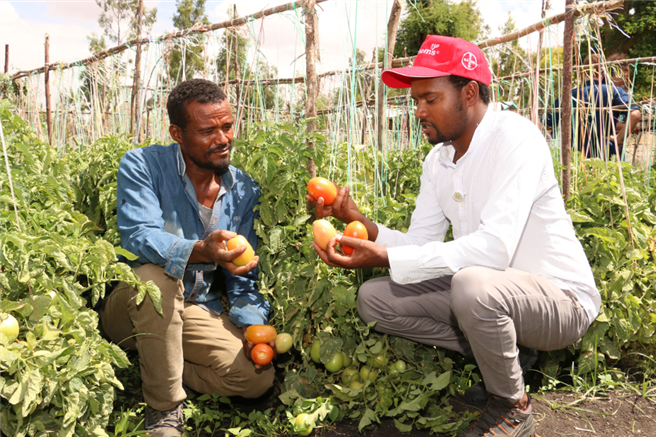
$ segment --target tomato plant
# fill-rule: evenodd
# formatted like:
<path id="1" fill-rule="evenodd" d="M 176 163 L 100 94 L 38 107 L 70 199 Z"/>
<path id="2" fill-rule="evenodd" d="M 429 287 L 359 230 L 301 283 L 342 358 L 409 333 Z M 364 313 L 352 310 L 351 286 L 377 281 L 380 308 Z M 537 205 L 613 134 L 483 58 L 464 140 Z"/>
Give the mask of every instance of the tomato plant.
<path id="1" fill-rule="evenodd" d="M 280 333 L 275 337 L 276 350 L 278 354 L 282 354 L 288 352 L 291 348 L 293 344 L 293 339 L 291 335 L 287 333 Z"/>
<path id="2" fill-rule="evenodd" d="M 245 237 L 241 235 L 237 235 L 237 236 L 227 241 L 226 246 L 229 251 L 233 250 L 242 246 L 246 246 L 247 248 L 243 253 L 236 258 L 232 260 L 232 263 L 238 266 L 245 266 L 249 263 L 253 261 L 255 255 L 252 247 L 248 241 Z"/>
<path id="3" fill-rule="evenodd" d="M 344 231 L 343 235 L 347 237 L 356 238 L 364 240 L 368 240 L 368 234 L 365 226 L 361 222 L 357 221 L 353 221 L 347 225 Z M 352 255 L 354 249 L 352 247 L 341 245 L 342 250 L 344 254 L 349 256 Z"/>
<path id="4" fill-rule="evenodd" d="M 318 219 L 313 224 L 313 234 L 315 242 L 325 251 L 331 239 L 337 235 L 337 232 L 331 223 L 323 219 Z"/>
<path id="5" fill-rule="evenodd" d="M 246 339 L 250 342 L 256 344 L 269 343 L 276 340 L 277 335 L 277 331 L 273 326 L 269 325 L 250 325 L 246 331 Z"/>
<path id="6" fill-rule="evenodd" d="M 273 349 L 267 344 L 261 343 L 254 346 L 251 353 L 251 357 L 254 363 L 264 366 L 269 364 L 273 359 Z"/>
<path id="7" fill-rule="evenodd" d="M 357 368 L 351 367 L 346 367 L 342 373 L 341 376 L 341 380 L 343 384 L 347 386 L 353 381 L 358 381 L 360 378 L 359 370 Z"/>
<path id="8" fill-rule="evenodd" d="M 325 178 L 321 177 L 315 177 L 308 182 L 307 189 L 308 193 L 316 200 L 323 197 L 325 205 L 332 205 L 336 199 L 337 193 L 337 188 L 332 182 Z"/>

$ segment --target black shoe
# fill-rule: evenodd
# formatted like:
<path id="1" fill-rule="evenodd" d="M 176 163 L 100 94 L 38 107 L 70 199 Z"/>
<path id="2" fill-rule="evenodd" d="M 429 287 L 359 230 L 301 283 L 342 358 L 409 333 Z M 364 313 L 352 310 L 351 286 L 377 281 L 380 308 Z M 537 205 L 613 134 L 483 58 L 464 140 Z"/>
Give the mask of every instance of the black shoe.
<path id="1" fill-rule="evenodd" d="M 464 395 L 465 400 L 468 404 L 482 409 L 487 403 L 490 397 L 490 396 L 486 389 L 483 381 L 476 383 L 469 388 L 465 390 Z M 526 348 L 522 346 L 518 346 L 519 350 L 519 355 L 520 365 L 522 369 L 522 373 L 525 377 L 526 374 L 536 362 L 538 357 L 538 351 L 533 349 Z"/>
<path id="2" fill-rule="evenodd" d="M 145 427 L 150 437 L 181 437 L 184 431 L 184 427 L 183 404 L 181 403 L 171 410 L 163 411 L 156 410 L 147 405 L 146 409 Z"/>
<path id="3" fill-rule="evenodd" d="M 535 426 L 531 409 L 531 399 L 529 395 L 528 401 L 529 411 L 524 413 L 508 400 L 492 396 L 478 420 L 471 426 L 456 437 L 502 436 L 515 437 L 535 437 Z"/>

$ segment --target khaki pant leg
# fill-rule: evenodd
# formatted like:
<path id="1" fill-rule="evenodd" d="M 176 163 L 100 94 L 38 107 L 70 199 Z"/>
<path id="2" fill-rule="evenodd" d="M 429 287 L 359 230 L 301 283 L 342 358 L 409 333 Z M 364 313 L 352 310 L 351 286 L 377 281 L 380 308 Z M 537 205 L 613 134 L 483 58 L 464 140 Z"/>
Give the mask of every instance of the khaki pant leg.
<path id="1" fill-rule="evenodd" d="M 366 282 L 359 288 L 357 304 L 359 314 L 365 323 L 376 321 L 375 330 L 385 333 L 406 338 L 418 342 L 459 352 L 466 355 L 472 356 L 471 347 L 465 338 L 451 309 L 450 300 L 451 277 L 444 277 L 413 284 L 398 284 L 392 281 L 390 277 L 379 277 Z"/>
<path id="2" fill-rule="evenodd" d="M 242 329 L 234 325 L 225 313 L 218 316 L 213 315 L 196 305 L 187 303 L 183 314 L 184 326 L 183 342 L 184 348 L 184 382 L 195 391 L 208 394 L 217 393 L 223 396 L 238 395 L 247 398 L 255 398 L 261 396 L 272 386 L 275 372 L 272 363 L 259 370 L 255 369 L 253 362 L 248 359 L 243 349 L 242 336 Z"/>
<path id="3" fill-rule="evenodd" d="M 152 280 L 161 289 L 163 315 L 157 313 L 151 300 L 147 294 L 141 304 L 136 304 L 137 291 L 124 283 L 120 283 L 110 295 L 103 307 L 102 316 L 103 328 L 112 341 L 119 343 L 132 335 L 133 337 L 125 342 L 128 346 L 134 344 L 139 353 L 139 358 L 144 400 L 150 407 L 160 411 L 172 409 L 187 397 L 181 384 L 184 364 L 182 341 L 183 326 L 182 315 L 184 308 L 184 288 L 182 281 L 173 279 L 166 275 L 163 268 L 152 264 L 147 264 L 134 269 L 135 273 L 144 281 Z"/>
<path id="4" fill-rule="evenodd" d="M 485 382 L 488 392 L 515 402 L 522 398 L 525 391 L 521 368 L 519 362 L 517 344 L 530 348 L 545 351 L 561 349 L 573 344 L 584 335 L 589 325 L 588 317 L 578 300 L 571 292 L 562 290 L 545 278 L 514 269 L 500 271 L 482 267 L 469 267 L 458 272 L 452 277 L 451 307 L 470 345 Z"/>

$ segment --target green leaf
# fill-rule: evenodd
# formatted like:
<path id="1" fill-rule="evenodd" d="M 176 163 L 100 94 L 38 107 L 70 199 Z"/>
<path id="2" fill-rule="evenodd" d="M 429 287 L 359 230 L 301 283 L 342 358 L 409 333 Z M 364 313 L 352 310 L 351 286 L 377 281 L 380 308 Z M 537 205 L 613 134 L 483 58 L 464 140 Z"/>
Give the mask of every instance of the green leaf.
<path id="1" fill-rule="evenodd" d="M 412 425 L 403 424 L 403 423 L 396 419 L 394 419 L 394 423 L 397 429 L 402 433 L 404 433 L 409 434 L 412 430 L 413 429 Z"/>
<path id="2" fill-rule="evenodd" d="M 120 255 L 124 257 L 130 261 L 136 261 L 138 258 L 138 256 L 126 250 L 121 247 L 115 247 L 114 250 L 117 255 Z"/>
<path id="3" fill-rule="evenodd" d="M 378 417 L 374 411 L 368 408 L 367 407 L 362 417 L 359 422 L 358 427 L 358 431 L 362 433 L 362 430 L 373 422 L 375 422 L 380 423 Z"/>

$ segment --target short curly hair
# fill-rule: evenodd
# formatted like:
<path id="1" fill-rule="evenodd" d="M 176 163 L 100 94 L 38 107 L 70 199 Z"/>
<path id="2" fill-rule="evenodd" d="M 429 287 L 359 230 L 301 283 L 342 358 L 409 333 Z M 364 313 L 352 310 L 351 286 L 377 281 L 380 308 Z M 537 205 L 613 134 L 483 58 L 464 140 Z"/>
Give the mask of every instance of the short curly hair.
<path id="1" fill-rule="evenodd" d="M 176 86 L 171 92 L 167 101 L 167 108 L 170 124 L 175 125 L 184 130 L 188 122 L 187 105 L 192 102 L 218 104 L 222 102 L 227 98 L 225 93 L 216 83 L 203 79 L 192 79 L 183 82 Z"/>
<path id="2" fill-rule="evenodd" d="M 482 102 L 487 106 L 490 102 L 490 88 L 486 85 L 479 81 L 455 75 L 450 75 L 446 77 L 459 92 L 466 85 L 470 82 L 474 81 L 478 83 L 479 92 L 479 96 Z"/>

